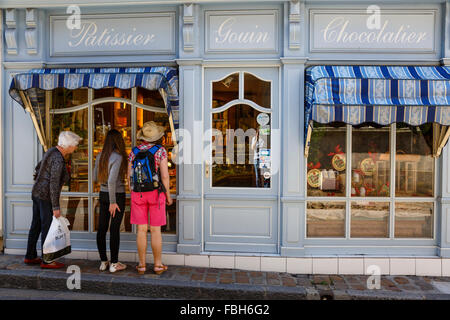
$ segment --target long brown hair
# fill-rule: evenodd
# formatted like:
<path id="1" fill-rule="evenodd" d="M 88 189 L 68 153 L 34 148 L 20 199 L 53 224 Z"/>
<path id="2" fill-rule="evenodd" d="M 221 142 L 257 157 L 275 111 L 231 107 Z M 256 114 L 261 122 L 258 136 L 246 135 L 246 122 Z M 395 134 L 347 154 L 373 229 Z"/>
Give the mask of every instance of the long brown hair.
<path id="1" fill-rule="evenodd" d="M 104 144 L 99 161 L 98 178 L 99 183 L 104 183 L 107 181 L 108 177 L 109 158 L 112 152 L 116 151 L 118 153 L 122 156 L 122 160 L 121 165 L 119 172 L 119 177 L 124 178 L 126 174 L 127 168 L 127 155 L 125 149 L 125 144 L 122 136 L 120 132 L 115 129 L 111 129 L 106 136 Z"/>

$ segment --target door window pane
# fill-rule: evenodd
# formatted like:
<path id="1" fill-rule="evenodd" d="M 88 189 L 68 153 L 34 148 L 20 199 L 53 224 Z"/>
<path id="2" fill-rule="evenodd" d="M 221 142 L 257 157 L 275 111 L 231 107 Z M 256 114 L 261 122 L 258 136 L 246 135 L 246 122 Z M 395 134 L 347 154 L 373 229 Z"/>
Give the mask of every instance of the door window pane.
<path id="1" fill-rule="evenodd" d="M 244 98 L 250 100 L 254 102 L 260 106 L 267 108 L 271 108 L 271 85 L 270 81 L 265 81 L 260 79 L 253 75 L 248 73 L 244 73 Z"/>
<path id="2" fill-rule="evenodd" d="M 88 192 L 88 108 L 71 113 L 57 114 L 52 114 L 52 126 L 51 130 L 52 140 L 52 145 L 55 146 L 58 144 L 58 139 L 60 131 L 68 130 L 78 134 L 82 139 L 79 144 L 77 150 L 73 153 L 66 156 L 66 164 L 70 177 L 69 182 L 64 185 L 62 189 L 63 192 Z"/>
<path id="3" fill-rule="evenodd" d="M 361 237 L 380 238 L 385 238 L 389 237 L 389 203 L 387 202 L 357 201 L 359 202 L 351 202 L 351 238 Z"/>
<path id="4" fill-rule="evenodd" d="M 165 135 L 164 133 L 162 144 L 168 153 L 168 165 L 170 180 L 170 190 L 171 194 L 176 194 L 176 167 L 174 162 L 172 150 L 173 150 L 174 146 L 172 139 L 172 134 L 169 123 L 169 119 L 167 113 L 160 113 L 144 110 L 140 108 L 136 108 L 136 112 L 137 130 L 140 130 L 145 122 L 150 121 L 155 121 L 159 125 L 165 127 Z"/>
<path id="5" fill-rule="evenodd" d="M 427 124 L 420 126 L 412 127 L 402 124 L 397 124 L 396 143 L 396 181 L 395 188 L 397 197 L 433 197 L 434 175 L 434 159 L 432 156 L 432 146 L 433 133 L 432 124 Z"/>
<path id="6" fill-rule="evenodd" d="M 217 108 L 222 106 L 233 100 L 239 99 L 239 73 L 235 73 L 228 76 L 218 81 L 212 83 L 212 108 Z"/>
<path id="7" fill-rule="evenodd" d="M 236 105 L 223 112 L 212 114 L 212 127 L 214 131 L 212 141 L 212 187 L 251 187 L 270 188 L 271 173 L 270 116 L 269 114 L 260 112 L 247 105 Z M 264 125 L 260 125 L 257 120 L 264 118 L 260 123 L 264 123 Z"/>
<path id="8" fill-rule="evenodd" d="M 70 224 L 68 228 L 72 231 L 88 231 L 89 227 L 88 208 L 89 208 L 88 201 L 88 197 L 66 196 L 61 196 L 60 201 L 61 214 L 68 219 Z"/>
<path id="9" fill-rule="evenodd" d="M 388 197 L 390 194 L 390 170 L 389 127 L 376 128 L 368 126 L 357 129 L 356 127 L 352 131 L 352 180 L 351 195 L 357 197 Z"/>
<path id="10" fill-rule="evenodd" d="M 131 105 L 119 102 L 108 102 L 100 104 L 94 106 L 93 116 L 94 122 L 93 127 L 94 131 L 93 136 L 93 162 L 92 166 L 94 167 L 96 158 L 103 148 L 106 136 L 109 130 L 115 129 L 122 133 L 125 143 L 126 153 L 129 154 L 131 150 Z M 96 181 L 94 184 L 94 192 L 100 192 L 100 184 Z M 127 183 L 125 183 L 126 192 L 129 192 Z"/>
<path id="11" fill-rule="evenodd" d="M 395 202 L 395 238 L 433 238 L 433 202 Z"/>
<path id="12" fill-rule="evenodd" d="M 307 162 L 307 192 L 308 196 L 345 196 L 346 170 L 346 127 L 333 127 L 316 123 L 312 132 L 310 145 Z"/>
<path id="13" fill-rule="evenodd" d="M 130 223 L 130 198 L 126 198 L 125 207 L 125 213 L 123 217 L 120 229 L 120 232 L 132 232 L 132 226 Z M 99 198 L 95 197 L 93 200 L 94 224 L 94 232 L 98 231 L 99 222 L 100 210 L 100 205 Z"/>
<path id="14" fill-rule="evenodd" d="M 307 237 L 345 237 L 345 226 L 346 206 L 346 202 L 307 202 Z"/>

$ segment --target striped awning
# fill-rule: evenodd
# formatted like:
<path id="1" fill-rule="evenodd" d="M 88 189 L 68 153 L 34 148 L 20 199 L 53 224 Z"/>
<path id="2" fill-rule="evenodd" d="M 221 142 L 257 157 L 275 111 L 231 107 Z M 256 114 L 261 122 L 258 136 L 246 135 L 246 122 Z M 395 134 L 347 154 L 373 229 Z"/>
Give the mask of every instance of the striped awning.
<path id="1" fill-rule="evenodd" d="M 110 87 L 124 89 L 129 89 L 135 87 L 141 87 L 150 90 L 158 90 L 163 98 L 174 138 L 179 125 L 178 115 L 179 111 L 178 80 L 178 74 L 177 69 L 169 67 L 145 67 L 143 68 L 78 68 L 56 69 L 34 69 L 24 73 L 18 74 L 13 77 L 9 91 L 10 96 L 27 110 L 31 115 L 36 129 L 39 135 L 45 135 L 45 130 L 41 130 L 45 127 L 45 91 L 52 90 L 58 88 L 64 88 L 72 90 L 82 88 L 87 88 L 98 89 Z M 48 143 L 44 137 L 40 137 L 41 142 L 46 150 Z"/>
<path id="2" fill-rule="evenodd" d="M 450 126 L 450 67 L 434 66 L 338 66 L 314 66 L 306 69 L 305 118 L 305 133 L 308 138 L 314 121 L 322 123 L 340 122 L 353 125 L 359 125 L 365 123 L 374 123 L 380 125 L 388 125 L 394 123 L 404 123 L 415 126 L 427 123 L 434 123 L 443 126 Z"/>

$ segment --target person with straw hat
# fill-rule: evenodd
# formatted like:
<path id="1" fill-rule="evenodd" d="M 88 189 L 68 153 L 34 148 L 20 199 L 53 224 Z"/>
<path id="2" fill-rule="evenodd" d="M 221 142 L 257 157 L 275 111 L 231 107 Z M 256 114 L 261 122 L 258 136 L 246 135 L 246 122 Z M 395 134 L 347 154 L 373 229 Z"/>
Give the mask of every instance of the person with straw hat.
<path id="1" fill-rule="evenodd" d="M 162 264 L 161 256 L 162 250 L 162 243 L 161 226 L 166 225 L 166 211 L 165 204 L 172 205 L 173 201 L 170 194 L 168 164 L 168 157 L 166 149 L 162 145 L 162 139 L 164 135 L 165 128 L 156 124 L 153 120 L 145 123 L 141 129 L 137 132 L 137 137 L 142 143 L 133 149 L 128 158 L 129 162 L 128 167 L 129 185 L 131 192 L 131 213 L 130 224 L 137 224 L 137 246 L 139 258 L 139 265 L 136 267 L 139 274 L 145 274 L 146 268 L 147 234 L 148 226 L 150 223 L 151 241 L 151 245 L 154 258 L 154 266 L 153 270 L 156 274 L 160 274 L 166 271 L 168 267 Z M 149 161 L 154 159 L 155 169 L 161 175 L 155 179 L 162 182 L 162 192 L 158 190 L 149 191 L 133 190 L 132 186 L 136 186 L 132 183 L 134 176 L 134 162 L 137 157 L 142 157 L 142 155 L 148 157 Z M 154 152 L 153 157 L 149 156 L 149 151 Z"/>

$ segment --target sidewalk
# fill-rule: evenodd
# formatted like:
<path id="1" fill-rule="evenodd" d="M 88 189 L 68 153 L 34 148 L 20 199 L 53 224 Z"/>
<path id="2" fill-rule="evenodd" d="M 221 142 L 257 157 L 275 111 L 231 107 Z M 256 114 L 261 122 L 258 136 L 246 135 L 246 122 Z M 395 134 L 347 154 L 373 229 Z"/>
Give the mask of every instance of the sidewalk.
<path id="1" fill-rule="evenodd" d="M 192 300 L 203 299 L 210 300 L 230 299 L 249 300 L 274 299 L 317 300 L 324 299 L 347 300 L 365 300 L 369 299 L 384 300 L 450 300 L 450 277 L 386 276 L 381 276 L 381 289 L 367 290 L 367 276 L 325 275 L 298 275 L 285 273 L 257 272 L 239 270 L 170 266 L 168 271 L 159 276 L 152 272 L 152 265 L 147 265 L 147 273 L 142 276 L 135 271 L 135 264 L 128 264 L 127 270 L 112 274 L 107 271 L 102 273 L 98 269 L 98 262 L 87 260 L 61 259 L 67 265 L 78 265 L 81 270 L 81 293 L 119 295 L 162 299 L 187 299 Z M 67 280 L 73 273 L 66 273 L 67 268 L 56 270 L 44 270 L 37 266 L 28 266 L 23 263 L 23 256 L 0 254 L 0 288 L 17 288 L 68 291 Z"/>

